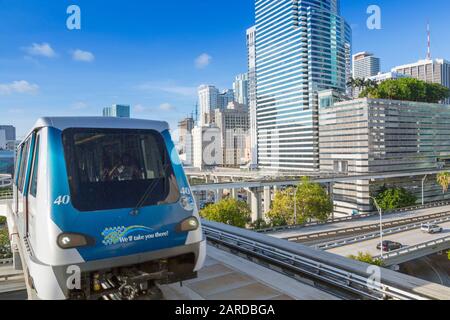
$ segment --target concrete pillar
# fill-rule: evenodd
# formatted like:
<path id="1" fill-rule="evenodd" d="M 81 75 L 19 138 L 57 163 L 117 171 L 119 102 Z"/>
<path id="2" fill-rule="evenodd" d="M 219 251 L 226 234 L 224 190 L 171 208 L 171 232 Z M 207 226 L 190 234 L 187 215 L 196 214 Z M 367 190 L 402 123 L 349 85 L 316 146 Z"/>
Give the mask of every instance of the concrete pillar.
<path id="1" fill-rule="evenodd" d="M 238 200 L 238 190 L 233 188 L 234 189 L 229 190 L 231 191 L 231 198 L 237 200 Z"/>
<path id="2" fill-rule="evenodd" d="M 262 216 L 261 201 L 261 190 L 258 188 L 251 188 L 250 191 L 251 201 L 251 205 L 252 215 L 251 217 L 253 222 L 264 217 Z"/>
<path id="3" fill-rule="evenodd" d="M 264 201 L 263 199 L 264 205 L 264 215 L 268 213 L 270 210 L 272 198 L 272 193 L 271 188 L 270 186 L 266 186 L 265 188 L 264 186 Z"/>
<path id="4" fill-rule="evenodd" d="M 217 189 L 215 192 L 215 201 L 216 203 L 222 200 L 223 198 L 223 189 Z"/>

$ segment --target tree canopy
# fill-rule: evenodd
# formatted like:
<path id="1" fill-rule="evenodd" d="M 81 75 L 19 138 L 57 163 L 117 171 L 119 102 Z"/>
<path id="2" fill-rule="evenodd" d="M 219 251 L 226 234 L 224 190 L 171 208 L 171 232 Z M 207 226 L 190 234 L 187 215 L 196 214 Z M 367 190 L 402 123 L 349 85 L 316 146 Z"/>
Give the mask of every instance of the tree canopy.
<path id="1" fill-rule="evenodd" d="M 382 188 L 376 198 L 378 204 L 383 211 L 388 211 L 411 206 L 415 205 L 417 201 L 417 197 L 410 192 L 403 188 L 392 188 L 388 189 L 386 188 Z"/>
<path id="2" fill-rule="evenodd" d="M 11 258 L 12 256 L 10 245 L 9 236 L 8 230 L 5 228 L 0 228 L 0 259 L 4 259 Z"/>
<path id="3" fill-rule="evenodd" d="M 227 224 L 238 227 L 245 228 L 250 221 L 251 217 L 251 211 L 249 207 L 246 202 L 238 201 L 232 198 L 222 199 L 219 203 L 209 205 L 200 211 L 200 215 L 204 218 L 208 220 Z"/>
<path id="4" fill-rule="evenodd" d="M 442 187 L 443 191 L 443 193 L 446 193 L 448 191 L 450 184 L 450 173 L 448 172 L 442 172 L 438 174 L 437 175 L 437 183 Z"/>
<path id="5" fill-rule="evenodd" d="M 374 265 L 382 267 L 384 265 L 382 260 L 380 259 L 375 259 L 368 253 L 358 252 L 357 256 L 353 255 L 348 256 L 348 258 L 358 261 Z"/>
<path id="6" fill-rule="evenodd" d="M 368 87 L 361 92 L 360 97 L 364 97 L 376 99 L 386 99 L 408 101 L 432 103 L 438 103 L 450 97 L 450 89 L 437 83 L 427 83 L 427 82 L 412 78 L 401 78 L 399 79 L 392 79 L 384 81 L 378 85 Z"/>
<path id="7" fill-rule="evenodd" d="M 284 190 L 276 192 L 274 200 L 270 211 L 267 215 L 268 218 L 274 226 L 286 225 L 301 224 L 309 220 L 316 220 L 323 221 L 328 220 L 333 211 L 333 203 L 326 191 L 320 184 L 311 182 L 309 178 L 304 177 L 297 188 L 288 188 Z M 296 203 L 297 209 L 297 221 L 295 221 L 295 216 L 294 203 Z M 296 191 L 296 197 L 293 196 Z"/>

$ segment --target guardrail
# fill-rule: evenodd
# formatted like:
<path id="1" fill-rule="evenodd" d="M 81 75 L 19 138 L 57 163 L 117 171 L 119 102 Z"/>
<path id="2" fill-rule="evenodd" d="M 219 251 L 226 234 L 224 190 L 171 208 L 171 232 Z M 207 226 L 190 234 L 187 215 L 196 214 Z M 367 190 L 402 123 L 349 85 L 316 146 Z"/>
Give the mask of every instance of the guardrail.
<path id="1" fill-rule="evenodd" d="M 355 234 L 368 233 L 373 230 L 378 230 L 380 226 L 379 222 L 371 224 L 364 225 L 345 228 L 333 230 L 314 233 L 289 237 L 285 238 L 286 240 L 294 242 L 298 242 L 317 241 L 321 239 L 328 239 L 326 238 L 345 236 L 345 234 Z M 434 214 L 415 217 L 411 217 L 397 220 L 383 222 L 383 227 L 388 228 L 392 228 L 397 226 L 402 225 L 410 224 L 416 222 L 422 222 L 430 220 L 437 219 L 449 216 L 450 212 L 443 212 Z"/>
<path id="2" fill-rule="evenodd" d="M 286 231 L 308 227 L 323 225 L 331 224 L 335 223 L 342 222 L 357 220 L 379 215 L 378 210 L 373 212 L 345 217 L 329 219 L 329 220 L 321 222 L 320 221 L 308 222 L 309 223 L 295 225 L 274 227 L 257 230 L 254 231 L 262 233 L 276 232 L 281 231 Z M 450 201 L 442 201 L 438 202 L 434 202 L 423 205 L 419 205 L 403 208 L 398 209 L 384 212 L 383 215 L 389 215 L 416 210 L 432 208 L 445 206 L 450 205 Z"/>
<path id="3" fill-rule="evenodd" d="M 410 254 L 417 251 L 426 249 L 432 247 L 434 247 L 447 243 L 450 245 L 450 236 L 448 236 L 443 238 L 432 240 L 427 242 L 412 246 L 405 247 L 398 250 L 392 251 L 387 253 L 383 253 L 383 260 L 389 260 L 398 257 L 402 255 Z M 380 256 L 377 256 L 376 259 L 380 258 Z"/>
<path id="4" fill-rule="evenodd" d="M 209 242 L 219 247 L 227 248 L 236 254 L 245 255 L 253 261 L 258 260 L 275 267 L 277 271 L 298 279 L 296 276 L 312 280 L 314 284 L 325 284 L 332 288 L 339 289 L 357 296 L 372 299 L 424 300 L 431 297 L 406 290 L 387 282 L 371 285 L 368 281 L 369 274 L 367 272 L 368 265 L 341 257 L 300 245 L 250 231 L 208 221 L 203 221 L 203 229 Z M 383 269 L 384 275 L 388 278 L 396 277 L 405 279 L 398 282 L 410 286 L 415 281 L 421 282 L 414 285 L 414 287 L 425 288 L 426 282 Z M 335 265 L 330 261 L 336 261 Z"/>
<path id="5" fill-rule="evenodd" d="M 0 195 L 0 200 L 12 200 L 13 198 L 13 193 L 7 193 Z"/>
<path id="6" fill-rule="evenodd" d="M 13 260 L 12 258 L 10 259 L 0 259 L 0 265 L 8 265 L 13 264 Z"/>
<path id="7" fill-rule="evenodd" d="M 374 233 L 367 234 L 360 236 L 348 238 L 340 240 L 317 245 L 313 247 L 320 250 L 328 250 L 334 248 L 345 246 L 356 243 L 374 239 L 380 237 L 380 232 L 372 232 Z M 422 223 L 414 223 L 416 224 L 411 224 L 394 228 L 383 230 L 383 236 L 395 234 L 400 233 L 407 231 L 417 229 L 422 227 Z M 446 218 L 432 220 L 426 222 L 435 223 L 441 223 L 445 222 L 450 221 L 450 217 L 444 217 Z"/>

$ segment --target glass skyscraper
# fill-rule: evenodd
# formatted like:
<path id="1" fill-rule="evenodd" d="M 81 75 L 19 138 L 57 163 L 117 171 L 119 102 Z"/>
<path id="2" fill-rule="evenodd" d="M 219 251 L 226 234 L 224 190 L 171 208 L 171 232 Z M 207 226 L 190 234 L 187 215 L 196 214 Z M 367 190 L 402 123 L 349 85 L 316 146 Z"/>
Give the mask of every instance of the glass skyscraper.
<path id="1" fill-rule="evenodd" d="M 130 118 L 130 106 L 128 105 L 114 105 L 111 107 L 107 107 L 103 109 L 103 116 L 106 117 L 111 117 L 126 118 Z"/>
<path id="2" fill-rule="evenodd" d="M 256 0 L 256 72 L 258 162 L 259 168 L 278 170 L 314 171 L 319 169 L 318 134 L 318 111 L 317 92 L 326 89 L 334 89 L 340 92 L 346 92 L 346 84 L 351 72 L 351 28 L 340 15 L 339 0 Z"/>

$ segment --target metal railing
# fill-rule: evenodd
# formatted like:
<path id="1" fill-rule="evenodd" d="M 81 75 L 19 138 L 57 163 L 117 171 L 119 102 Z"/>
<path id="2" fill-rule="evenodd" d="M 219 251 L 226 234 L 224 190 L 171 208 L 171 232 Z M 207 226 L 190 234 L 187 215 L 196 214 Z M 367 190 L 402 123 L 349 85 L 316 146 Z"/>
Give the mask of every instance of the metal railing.
<path id="1" fill-rule="evenodd" d="M 379 223 L 370 224 L 364 225 L 345 228 L 333 230 L 314 233 L 295 236 L 284 238 L 289 241 L 296 242 L 317 241 L 321 239 L 325 239 L 333 237 L 338 237 L 345 236 L 345 234 L 358 233 L 368 233 L 373 230 L 378 230 L 380 225 Z M 416 222 L 422 222 L 430 220 L 449 216 L 450 212 L 442 212 L 444 213 L 439 213 L 428 215 L 413 217 L 390 221 L 383 222 L 383 228 L 390 228 L 395 227 L 400 225 L 404 225 Z"/>
<path id="2" fill-rule="evenodd" d="M 356 243 L 374 239 L 380 237 L 380 232 L 374 232 L 372 233 L 366 234 L 359 236 L 343 239 L 341 240 L 328 242 L 323 244 L 315 245 L 314 248 L 322 250 L 328 250 L 334 248 L 345 246 Z M 414 223 L 416 224 L 411 224 L 393 228 L 385 230 L 383 230 L 383 236 L 388 235 L 396 234 L 411 230 L 417 229 L 421 227 L 423 223 Z M 444 218 L 432 220 L 426 222 L 435 223 L 441 223 L 450 221 L 450 216 Z"/>
<path id="3" fill-rule="evenodd" d="M 13 264 L 13 260 L 12 258 L 10 259 L 0 259 L 0 266 L 3 265 L 8 265 Z"/>
<path id="4" fill-rule="evenodd" d="M 268 236 L 245 230 L 206 221 L 203 221 L 203 228 L 206 236 L 209 242 L 220 247 L 224 247 L 229 249 L 234 253 L 240 253 L 257 259 L 274 266 L 277 271 L 284 273 L 289 276 L 295 275 L 312 280 L 315 284 L 319 283 L 327 285 L 331 288 L 343 290 L 343 291 L 360 297 L 372 299 L 423 300 L 429 299 L 427 297 L 401 289 L 386 283 L 379 283 L 376 285 L 370 285 L 368 281 L 368 275 L 344 269 L 342 266 L 332 265 L 334 255 L 323 252 L 320 253 L 330 255 L 323 259 L 318 257 L 314 259 L 309 255 L 303 255 L 300 249 L 301 246 L 306 250 L 313 250 L 313 249 L 305 247 Z M 348 259 L 348 265 L 357 264 L 360 268 L 362 263 L 354 261 Z M 298 246 L 294 250 L 293 245 Z"/>
<path id="5" fill-rule="evenodd" d="M 423 243 L 412 246 L 405 247 L 398 250 L 393 251 L 386 253 L 383 254 L 383 258 L 384 260 L 388 260 L 402 255 L 408 254 L 431 247 L 434 247 L 441 244 L 448 243 L 450 244 L 450 236 L 449 236 L 442 238 L 433 240 Z M 374 258 L 376 259 L 381 258 L 378 256 Z"/>
<path id="6" fill-rule="evenodd" d="M 264 233 L 293 230 L 308 227 L 324 225 L 355 220 L 355 221 L 366 218 L 376 216 L 379 214 L 377 210 L 373 212 L 345 217 L 329 219 L 322 222 L 318 221 L 310 222 L 302 224 L 287 226 L 272 227 L 258 230 L 254 230 L 260 233 Z M 450 201 L 440 201 L 436 202 L 428 203 L 424 205 L 417 205 L 384 212 L 383 215 L 390 215 L 405 212 L 418 210 L 422 209 L 426 209 L 450 205 Z"/>

